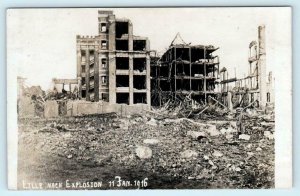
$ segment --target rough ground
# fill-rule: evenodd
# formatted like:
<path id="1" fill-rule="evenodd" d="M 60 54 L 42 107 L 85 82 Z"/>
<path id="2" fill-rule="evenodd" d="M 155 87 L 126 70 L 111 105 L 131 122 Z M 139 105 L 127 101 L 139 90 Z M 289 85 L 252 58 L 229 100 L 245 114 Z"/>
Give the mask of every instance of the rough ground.
<path id="1" fill-rule="evenodd" d="M 185 119 L 168 119 L 151 115 L 119 117 L 114 114 L 94 115 L 82 117 L 67 117 L 56 119 L 19 119 L 18 186 L 23 189 L 23 180 L 27 182 L 64 182 L 68 180 L 75 182 L 103 182 L 101 189 L 134 189 L 138 188 L 155 189 L 182 189 L 235 188 L 274 188 L 274 140 L 272 136 L 274 129 L 274 124 L 256 115 L 249 118 L 244 124 L 246 139 L 238 133 L 235 120 L 225 121 L 204 121 L 198 120 L 197 122 Z M 131 186 L 134 180 L 141 181 L 148 177 L 147 187 L 133 186 L 109 187 L 109 181 L 114 180 L 116 175 L 125 180 L 130 180 Z M 152 151 L 151 157 L 144 159 L 137 156 L 136 150 L 142 146 L 149 147 Z M 145 145 L 144 139 L 157 139 L 148 141 Z"/>

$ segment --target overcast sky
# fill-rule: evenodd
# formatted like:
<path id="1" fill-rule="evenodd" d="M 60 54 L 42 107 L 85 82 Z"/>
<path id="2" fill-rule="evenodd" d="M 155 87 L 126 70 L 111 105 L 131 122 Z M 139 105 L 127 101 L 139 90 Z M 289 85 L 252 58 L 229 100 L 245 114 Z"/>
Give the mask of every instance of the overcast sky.
<path id="1" fill-rule="evenodd" d="M 225 67 L 229 70 L 229 76 L 234 78 L 234 68 L 237 68 L 237 77 L 242 77 L 248 73 L 249 66 L 248 61 L 248 49 L 249 43 L 253 40 L 257 40 L 258 26 L 263 24 L 266 26 L 267 66 L 267 71 L 274 71 L 276 66 L 280 66 L 281 62 L 277 59 L 281 52 L 290 47 L 289 42 L 286 41 L 287 33 L 290 29 L 290 17 L 288 8 L 183 8 L 185 9 L 175 8 L 143 9 L 144 8 L 126 9 L 115 9 L 111 8 L 114 12 L 117 18 L 129 18 L 133 24 L 133 31 L 135 35 L 146 36 L 150 39 L 150 48 L 159 52 L 165 51 L 177 33 L 178 31 L 186 43 L 212 45 L 221 48 L 213 54 L 219 55 L 220 59 L 220 68 Z M 7 27 L 7 57 L 8 66 L 12 66 L 16 69 L 17 75 L 27 78 L 27 84 L 32 85 L 41 85 L 44 90 L 50 86 L 51 78 L 76 78 L 76 35 L 97 35 L 98 26 L 97 15 L 97 9 L 17 9 L 8 11 L 7 18 L 8 22 Z"/>

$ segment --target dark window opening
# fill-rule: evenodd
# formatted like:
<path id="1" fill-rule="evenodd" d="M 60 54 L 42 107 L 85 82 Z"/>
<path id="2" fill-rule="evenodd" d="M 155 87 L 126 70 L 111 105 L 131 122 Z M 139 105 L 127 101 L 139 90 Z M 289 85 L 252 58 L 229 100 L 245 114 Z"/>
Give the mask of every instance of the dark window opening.
<path id="1" fill-rule="evenodd" d="M 138 89 L 146 89 L 146 76 L 142 76 L 134 75 L 133 78 L 133 88 Z"/>
<path id="2" fill-rule="evenodd" d="M 95 93 L 94 92 L 94 87 L 92 86 L 90 86 L 90 88 L 88 92 L 89 92 L 89 94 Z"/>
<path id="3" fill-rule="evenodd" d="M 121 38 L 123 34 L 128 34 L 128 22 L 116 22 L 116 38 Z"/>
<path id="4" fill-rule="evenodd" d="M 120 104 L 129 104 L 129 93 L 116 93 L 116 102 Z"/>
<path id="5" fill-rule="evenodd" d="M 176 65 L 176 75 L 179 76 L 190 76 L 190 65 L 188 64 L 180 64 L 182 63 Z"/>
<path id="6" fill-rule="evenodd" d="M 100 32 L 102 33 L 106 33 L 107 31 L 107 24 L 105 23 L 100 23 Z"/>
<path id="7" fill-rule="evenodd" d="M 94 50 L 90 50 L 89 53 L 90 57 L 93 57 L 94 55 Z"/>
<path id="8" fill-rule="evenodd" d="M 133 58 L 133 70 L 143 72 L 145 69 L 146 71 L 146 58 Z"/>
<path id="9" fill-rule="evenodd" d="M 189 49 L 187 48 L 177 48 L 176 51 L 176 57 L 177 61 L 181 61 L 183 60 L 188 61 L 190 60 Z"/>
<path id="10" fill-rule="evenodd" d="M 101 76 L 101 84 L 103 85 L 107 85 L 107 76 Z"/>
<path id="11" fill-rule="evenodd" d="M 90 82 L 94 82 L 94 76 L 93 72 L 91 73 L 90 71 Z"/>
<path id="12" fill-rule="evenodd" d="M 267 102 L 270 102 L 270 93 L 268 91 L 267 96 Z"/>
<path id="13" fill-rule="evenodd" d="M 177 79 L 176 82 L 176 89 L 179 90 L 190 90 L 190 80 L 184 79 Z"/>
<path id="14" fill-rule="evenodd" d="M 199 77 L 204 76 L 204 66 L 199 64 L 193 64 L 191 68 L 191 76 L 194 77 Z"/>
<path id="15" fill-rule="evenodd" d="M 129 76 L 127 75 L 117 75 L 116 78 L 116 87 L 129 87 Z"/>
<path id="16" fill-rule="evenodd" d="M 116 60 L 116 69 L 127 70 L 129 69 L 129 58 L 127 57 L 117 57 Z"/>
<path id="17" fill-rule="evenodd" d="M 159 67 L 155 66 L 150 65 L 150 73 L 151 77 L 152 77 L 156 78 L 158 75 L 158 68 Z"/>
<path id="18" fill-rule="evenodd" d="M 85 73 L 85 65 L 81 65 L 81 72 L 84 73 Z"/>
<path id="19" fill-rule="evenodd" d="M 102 100 L 108 102 L 109 102 L 109 94 L 107 93 L 102 93 Z"/>
<path id="20" fill-rule="evenodd" d="M 82 90 L 82 98 L 86 98 L 86 90 Z"/>
<path id="21" fill-rule="evenodd" d="M 209 91 L 214 91 L 215 87 L 215 83 L 214 80 L 209 80 L 207 81 L 206 90 Z"/>
<path id="22" fill-rule="evenodd" d="M 160 89 L 163 91 L 170 91 L 170 82 L 169 82 L 166 80 L 160 80 Z"/>
<path id="23" fill-rule="evenodd" d="M 133 40 L 133 50 L 136 51 L 145 51 L 146 49 L 146 40 Z"/>
<path id="24" fill-rule="evenodd" d="M 134 99 L 134 104 L 141 103 L 145 103 L 146 105 L 147 102 L 146 97 L 146 93 L 134 93 L 133 97 Z"/>
<path id="25" fill-rule="evenodd" d="M 94 68 L 94 63 L 93 63 L 92 64 L 91 63 L 89 67 L 90 69 L 90 70 Z"/>
<path id="26" fill-rule="evenodd" d="M 102 40 L 101 43 L 101 49 L 107 49 L 107 41 L 106 40 Z"/>
<path id="27" fill-rule="evenodd" d="M 107 59 L 106 58 L 102 58 L 101 61 L 102 68 L 105 68 L 103 69 L 107 68 Z"/>
<path id="28" fill-rule="evenodd" d="M 191 83 L 192 86 L 190 87 L 192 87 L 191 90 L 198 91 L 203 91 L 204 85 L 202 80 L 192 80 Z"/>
<path id="29" fill-rule="evenodd" d="M 128 40 L 116 40 L 116 50 L 119 50 L 128 51 L 128 47 L 129 49 L 128 44 Z"/>
<path id="30" fill-rule="evenodd" d="M 83 50 L 81 50 L 81 61 L 85 61 L 86 59 L 86 52 Z"/>
<path id="31" fill-rule="evenodd" d="M 200 48 L 194 48 L 192 49 L 191 50 L 191 60 L 192 62 L 197 61 L 199 61 L 199 59 L 206 59 L 210 58 L 210 51 L 206 50 L 205 52 L 204 49 Z M 206 55 L 203 54 L 207 53 L 206 54 Z"/>
<path id="32" fill-rule="evenodd" d="M 163 67 L 159 67 L 159 76 L 164 77 L 169 77 L 169 73 L 170 75 L 169 70 L 169 66 L 161 66 Z"/>
<path id="33" fill-rule="evenodd" d="M 81 80 L 81 84 L 84 85 L 85 83 L 85 78 L 84 76 Z"/>

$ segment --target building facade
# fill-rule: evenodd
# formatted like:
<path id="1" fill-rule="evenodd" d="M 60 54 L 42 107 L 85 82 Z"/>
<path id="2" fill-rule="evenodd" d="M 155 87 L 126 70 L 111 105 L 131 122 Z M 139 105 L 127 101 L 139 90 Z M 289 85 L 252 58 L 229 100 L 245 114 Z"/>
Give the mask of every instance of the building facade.
<path id="1" fill-rule="evenodd" d="M 165 103 L 164 99 L 172 97 L 176 99 L 177 96 L 190 96 L 191 98 L 199 103 L 207 103 L 208 96 L 215 96 L 217 92 L 215 90 L 216 79 L 218 78 L 219 70 L 219 57 L 213 54 L 213 52 L 219 49 L 211 45 L 196 45 L 186 44 L 182 39 L 178 33 L 167 50 L 160 58 L 156 64 L 151 66 L 152 74 L 151 86 L 152 92 L 152 105 L 161 105 Z"/>
<path id="2" fill-rule="evenodd" d="M 133 25 L 129 19 L 120 19 L 116 18 L 112 11 L 98 11 L 98 35 L 94 36 L 77 36 L 77 78 L 79 86 L 79 98 L 89 101 L 97 101 L 102 100 L 113 104 L 118 103 L 131 105 L 140 103 L 150 105 L 150 45 L 148 38 L 133 35 Z"/>

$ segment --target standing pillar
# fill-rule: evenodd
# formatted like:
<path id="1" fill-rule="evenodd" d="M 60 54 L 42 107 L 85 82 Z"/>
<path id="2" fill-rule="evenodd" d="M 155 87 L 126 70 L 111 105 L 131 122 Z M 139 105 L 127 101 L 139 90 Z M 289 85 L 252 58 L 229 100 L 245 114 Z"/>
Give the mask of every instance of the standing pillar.
<path id="1" fill-rule="evenodd" d="M 147 101 L 146 99 L 147 105 L 149 105 L 150 107 L 151 103 L 151 87 L 150 72 L 150 56 L 151 55 L 147 54 L 146 61 L 146 90 L 147 88 L 146 93 L 146 97 Z"/>
<path id="2" fill-rule="evenodd" d="M 112 53 L 110 53 L 109 56 L 109 60 L 107 61 L 108 65 L 109 73 L 109 101 L 111 104 L 115 104 L 116 102 L 116 55 Z"/>
<path id="3" fill-rule="evenodd" d="M 131 55 L 129 55 L 129 105 L 133 105 L 134 104 L 133 97 L 133 88 L 134 90 L 133 85 L 133 56 Z"/>
<path id="4" fill-rule="evenodd" d="M 81 51 L 80 47 L 77 46 L 77 74 L 78 88 L 79 86 L 78 91 L 79 91 L 78 94 L 79 99 L 82 98 L 82 85 L 81 83 L 82 77 L 81 62 L 82 64 L 81 57 Z"/>
<path id="5" fill-rule="evenodd" d="M 232 98 L 232 94 L 233 93 L 229 92 L 227 94 L 227 105 L 231 112 L 233 110 L 233 106 L 231 98 Z"/>
<path id="6" fill-rule="evenodd" d="M 99 101 L 99 58 L 98 51 L 99 50 L 95 49 L 94 54 L 94 101 L 97 102 Z"/>
<path id="7" fill-rule="evenodd" d="M 85 78 L 86 84 L 86 100 L 89 101 L 90 101 L 89 87 L 90 85 L 90 60 L 89 53 L 89 49 L 86 49 L 86 61 L 85 66 L 86 80 Z"/>
<path id="8" fill-rule="evenodd" d="M 259 79 L 259 87 L 260 97 L 259 99 L 260 103 L 260 107 L 263 108 L 266 106 L 267 99 L 266 90 L 266 60 L 265 41 L 265 26 L 259 26 L 258 31 L 259 49 L 258 71 Z"/>

